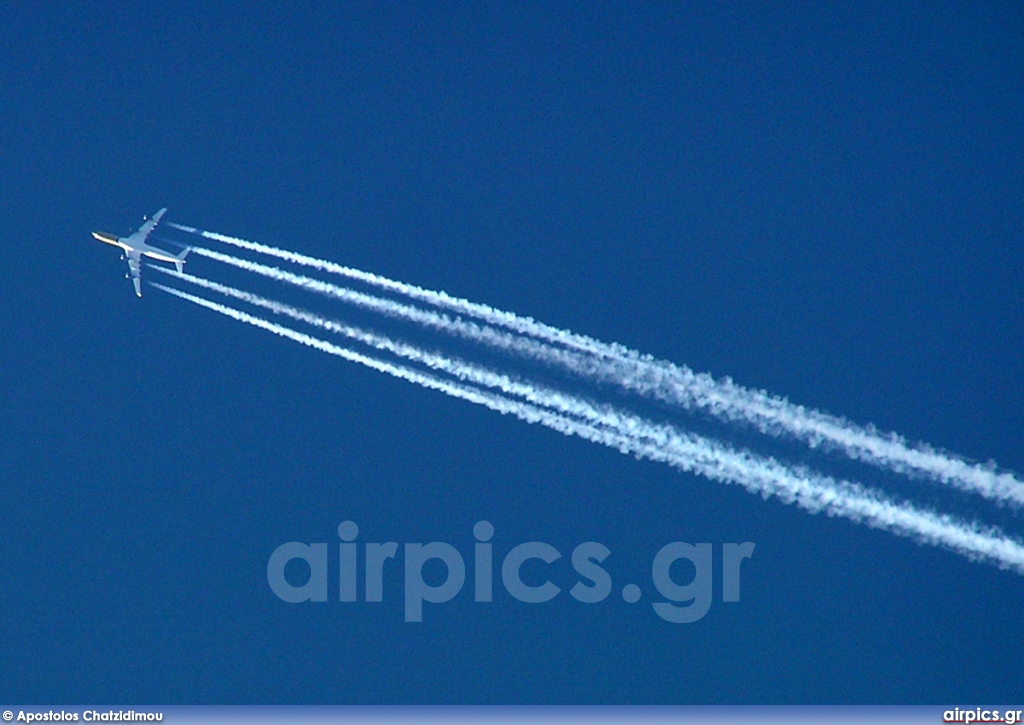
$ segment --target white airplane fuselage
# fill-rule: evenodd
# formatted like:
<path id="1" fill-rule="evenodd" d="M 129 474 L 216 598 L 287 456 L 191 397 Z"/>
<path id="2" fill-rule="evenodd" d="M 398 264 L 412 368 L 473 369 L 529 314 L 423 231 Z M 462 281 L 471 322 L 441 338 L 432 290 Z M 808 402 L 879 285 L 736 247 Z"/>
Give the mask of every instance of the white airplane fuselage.
<path id="1" fill-rule="evenodd" d="M 174 263 L 180 267 L 182 261 L 178 257 L 169 252 L 145 243 L 144 241 L 132 242 L 134 235 L 127 237 L 120 237 L 104 232 L 93 232 L 93 236 L 99 241 L 119 247 L 127 254 L 136 252 L 140 255 L 163 261 Z"/>

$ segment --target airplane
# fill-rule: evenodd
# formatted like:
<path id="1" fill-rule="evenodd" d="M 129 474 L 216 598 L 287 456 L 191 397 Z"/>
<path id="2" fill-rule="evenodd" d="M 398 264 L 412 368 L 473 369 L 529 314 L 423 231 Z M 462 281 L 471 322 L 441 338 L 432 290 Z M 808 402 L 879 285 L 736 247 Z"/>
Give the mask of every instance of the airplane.
<path id="1" fill-rule="evenodd" d="M 168 209 L 162 208 L 150 218 L 134 233 L 127 237 L 120 237 L 104 232 L 93 232 L 93 237 L 99 241 L 119 247 L 123 250 L 122 258 L 127 260 L 129 272 L 126 276 L 132 279 L 136 295 L 141 298 L 141 257 L 145 256 L 162 261 L 174 263 L 179 273 L 183 272 L 183 264 L 190 249 L 186 248 L 180 253 L 176 255 L 148 244 L 146 240 L 156 227 Z"/>

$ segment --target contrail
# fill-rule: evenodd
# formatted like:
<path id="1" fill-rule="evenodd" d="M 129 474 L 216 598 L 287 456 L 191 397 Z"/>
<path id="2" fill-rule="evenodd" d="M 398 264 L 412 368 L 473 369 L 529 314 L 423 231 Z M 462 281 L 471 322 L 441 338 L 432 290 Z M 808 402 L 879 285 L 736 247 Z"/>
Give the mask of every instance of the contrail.
<path id="1" fill-rule="evenodd" d="M 790 469 L 775 461 L 698 436 L 682 432 L 607 407 L 597 408 L 582 400 L 562 394 L 548 400 L 541 389 L 527 391 L 539 404 L 511 399 L 502 394 L 488 392 L 470 383 L 443 379 L 397 364 L 385 362 L 218 303 L 152 282 L 157 289 L 300 343 L 417 384 L 534 423 L 651 460 L 663 462 L 681 470 L 700 474 L 710 479 L 744 486 L 747 490 L 767 496 L 774 495 L 812 512 L 823 511 L 934 545 L 947 547 L 973 560 L 985 560 L 1024 574 L 1024 544 L 993 528 L 984 527 L 888 500 L 879 492 L 845 481 L 839 481 L 800 469 Z M 573 417 L 579 412 L 586 420 Z M 559 408 L 572 414 L 558 413 Z"/>
<path id="2" fill-rule="evenodd" d="M 937 452 L 925 446 L 908 447 L 905 440 L 895 434 L 884 435 L 871 428 L 861 428 L 836 417 L 795 405 L 764 392 L 747 390 L 729 380 L 715 381 L 713 377 L 630 351 L 618 344 L 610 345 L 518 317 L 536 338 L 563 344 L 565 336 L 582 338 L 592 346 L 584 355 L 468 322 L 359 292 L 347 288 L 194 246 L 195 253 L 306 289 L 393 316 L 399 317 L 542 361 L 598 381 L 613 383 L 624 389 L 690 409 L 701 408 L 726 421 L 753 423 L 760 432 L 777 437 L 797 437 L 812 446 L 841 450 L 854 459 L 909 476 L 924 476 L 995 501 L 1024 505 L 1024 484 L 1013 476 Z M 350 268 L 287 251 L 204 231 L 202 235 L 338 274 Z M 377 275 L 354 272 L 346 275 L 362 281 L 382 279 Z M 484 305 L 461 300 L 472 309 L 458 309 L 467 314 L 475 314 L 477 307 L 497 312 Z M 504 325 L 503 317 L 476 315 L 477 319 Z M 380 284 L 376 286 L 402 292 L 413 286 L 395 282 L 402 290 Z M 558 336 L 538 334 L 533 329 L 558 331 Z M 445 294 L 420 290 L 424 293 L 454 300 Z M 192 228 L 175 225 L 189 232 Z M 585 350 L 580 344 L 573 349 Z"/>
<path id="3" fill-rule="evenodd" d="M 602 382 L 612 382 L 629 387 L 605 367 L 595 364 L 592 356 L 557 348 L 534 339 L 501 331 L 489 326 L 450 317 L 446 314 L 424 309 L 368 294 L 259 263 L 235 257 L 193 245 L 192 252 L 238 268 L 330 297 L 394 318 L 412 322 L 535 360 L 562 367 L 578 374 Z M 171 273 L 166 268 L 153 266 L 163 272 Z"/>
<path id="4" fill-rule="evenodd" d="M 519 397 L 533 404 L 553 408 L 563 413 L 604 425 L 627 426 L 637 425 L 632 421 L 624 423 L 622 414 L 607 406 L 581 402 L 577 396 L 570 396 L 540 385 L 523 383 L 508 376 L 460 359 L 426 351 L 422 348 L 412 345 L 344 323 L 227 285 L 208 280 L 167 268 L 154 266 L 153 269 L 172 277 L 319 328 L 455 377 L 462 381 L 498 390 L 504 394 Z"/>

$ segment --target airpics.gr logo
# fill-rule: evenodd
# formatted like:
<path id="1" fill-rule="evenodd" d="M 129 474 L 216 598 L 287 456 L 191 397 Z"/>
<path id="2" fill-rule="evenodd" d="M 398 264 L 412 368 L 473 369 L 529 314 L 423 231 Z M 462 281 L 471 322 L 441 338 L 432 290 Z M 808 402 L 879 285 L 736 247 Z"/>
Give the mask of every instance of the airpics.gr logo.
<path id="1" fill-rule="evenodd" d="M 651 577 L 656 591 L 666 600 L 652 603 L 653 609 L 663 620 L 674 623 L 691 623 L 703 618 L 711 606 L 713 586 L 713 544 L 673 542 L 662 547 L 652 560 Z M 441 605 L 458 595 L 467 579 L 465 559 L 455 547 L 445 542 L 404 544 L 405 622 L 422 622 L 424 602 Z M 277 547 L 268 560 L 267 579 L 271 589 L 281 600 L 291 603 L 328 601 L 328 543 L 289 542 Z M 563 591 L 548 579 L 539 585 L 525 584 L 520 573 L 525 562 L 535 559 L 549 565 L 562 558 L 561 552 L 545 542 L 533 541 L 514 546 L 501 562 L 501 580 L 507 592 L 518 601 L 531 604 L 547 603 Z M 590 541 L 579 544 L 571 554 L 572 567 L 580 579 L 573 584 L 568 593 L 581 603 L 594 604 L 606 599 L 613 589 L 611 575 L 600 565 L 612 552 L 601 543 Z M 338 527 L 338 595 L 338 602 L 357 602 L 358 525 L 351 521 L 343 521 Z M 493 525 L 481 520 L 472 527 L 475 540 L 473 560 L 474 602 L 491 602 L 493 597 Z M 364 568 L 363 602 L 383 602 L 384 566 L 398 554 L 398 542 L 362 543 Z M 755 543 L 722 543 L 722 602 L 740 601 L 740 564 L 753 555 Z M 682 585 L 672 580 L 670 569 L 679 560 L 688 560 L 696 570 L 691 582 Z M 288 582 L 286 567 L 296 559 L 308 565 L 308 578 L 302 586 Z M 444 564 L 447 570 L 443 583 L 431 585 L 424 578 L 424 567 L 434 559 Z M 639 586 L 627 583 L 620 592 L 627 603 L 637 603 L 643 594 Z"/>

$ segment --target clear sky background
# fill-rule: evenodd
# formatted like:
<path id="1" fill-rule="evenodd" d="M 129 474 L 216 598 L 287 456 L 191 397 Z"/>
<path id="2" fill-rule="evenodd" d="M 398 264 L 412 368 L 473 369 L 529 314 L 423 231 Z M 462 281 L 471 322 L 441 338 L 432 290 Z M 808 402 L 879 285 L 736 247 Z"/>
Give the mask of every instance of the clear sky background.
<path id="1" fill-rule="evenodd" d="M 115 252 L 89 237 L 96 228 L 124 234 L 162 205 L 170 220 L 280 245 L 508 309 L 652 354 L 1017 471 L 1024 470 L 1024 292 L 1024 16 L 1018 3 L 858 3 L 562 4 L 556 3 L 392 5 L 278 4 L 8 4 L 0 14 L 0 233 L 5 241 L 0 300 L 0 700 L 55 703 L 931 703 L 969 706 L 1019 700 L 1024 673 L 1024 577 L 848 522 L 815 515 L 490 412 L 331 358 L 155 292 L 136 300 Z M 514 601 L 498 587 L 491 605 L 472 602 L 472 579 L 454 601 L 427 609 L 424 624 L 403 623 L 400 566 L 387 576 L 384 603 L 286 605 L 266 585 L 269 553 L 286 541 L 337 543 L 337 524 L 356 520 L 362 541 L 451 542 L 469 559 L 476 520 L 493 522 L 497 556 L 523 541 L 545 540 L 567 555 L 587 539 L 608 545 L 615 592 L 596 606 L 563 595 L 541 606 Z M 671 626 L 651 611 L 650 559 L 669 541 L 757 543 L 737 603 L 722 603 L 717 567 L 714 604 L 701 622 Z M 631 606 L 617 593 L 628 580 L 640 584 L 645 598 Z M 571 587 L 568 566 L 548 573 Z M 1020 515 L 1006 512 L 1004 524 L 1021 531 Z"/>

